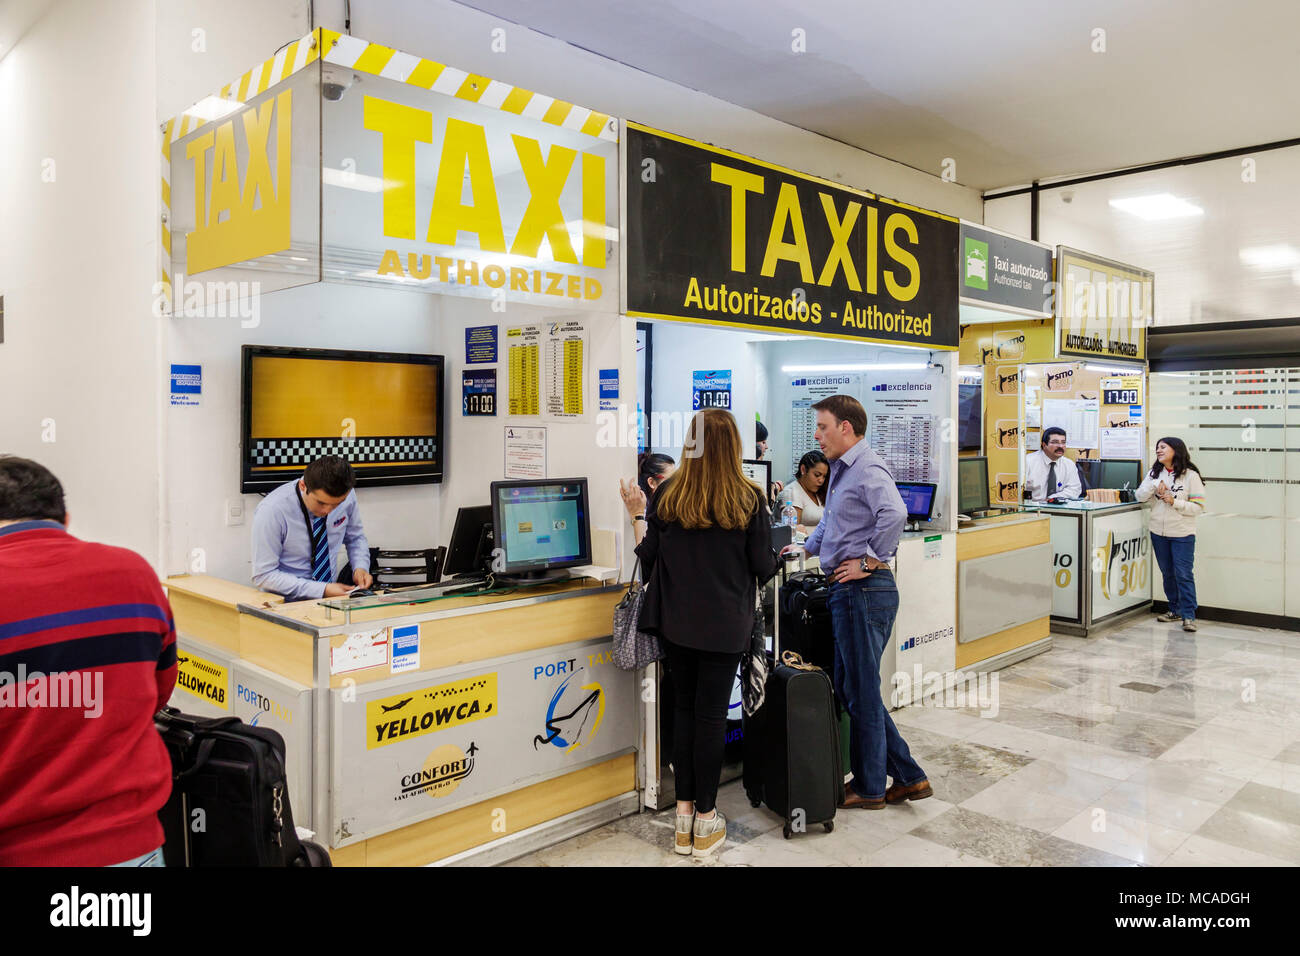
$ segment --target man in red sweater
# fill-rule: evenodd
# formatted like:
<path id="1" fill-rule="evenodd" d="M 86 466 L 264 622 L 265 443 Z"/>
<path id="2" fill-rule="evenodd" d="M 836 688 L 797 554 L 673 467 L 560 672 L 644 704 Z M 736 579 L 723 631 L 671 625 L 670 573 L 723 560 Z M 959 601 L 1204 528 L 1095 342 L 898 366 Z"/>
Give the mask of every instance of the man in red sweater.
<path id="1" fill-rule="evenodd" d="M 153 724 L 153 715 L 170 698 L 178 669 L 172 613 L 154 572 L 142 557 L 126 549 L 80 541 L 69 534 L 62 487 L 50 472 L 32 460 L 0 456 L 0 626 L 0 866 L 47 865 L 60 866 L 161 865 L 162 829 L 156 814 L 171 793 L 170 756 Z"/>

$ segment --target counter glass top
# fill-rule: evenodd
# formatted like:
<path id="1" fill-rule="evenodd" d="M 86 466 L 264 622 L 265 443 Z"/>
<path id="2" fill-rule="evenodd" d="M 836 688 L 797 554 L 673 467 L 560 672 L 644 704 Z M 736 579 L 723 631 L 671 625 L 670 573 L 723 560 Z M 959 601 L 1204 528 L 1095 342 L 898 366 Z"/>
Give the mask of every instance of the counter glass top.
<path id="1" fill-rule="evenodd" d="M 1032 503 L 1025 505 L 1027 511 L 1039 511 L 1047 513 L 1056 512 L 1104 511 L 1140 507 L 1142 502 L 1123 502 L 1113 503 L 1095 502 L 1082 499 L 1060 504 Z"/>

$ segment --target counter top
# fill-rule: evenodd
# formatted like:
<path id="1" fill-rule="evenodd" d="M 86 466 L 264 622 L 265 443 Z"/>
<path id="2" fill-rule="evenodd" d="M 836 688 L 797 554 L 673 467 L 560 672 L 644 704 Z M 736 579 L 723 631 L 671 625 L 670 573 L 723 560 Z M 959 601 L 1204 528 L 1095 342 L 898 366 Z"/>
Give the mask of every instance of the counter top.
<path id="1" fill-rule="evenodd" d="M 194 575 L 183 574 L 166 578 L 161 581 L 162 585 L 170 594 L 177 593 L 197 598 L 232 609 L 241 604 L 264 605 L 271 606 L 283 604 L 284 600 L 281 596 L 205 574 Z"/>
<path id="2" fill-rule="evenodd" d="M 1058 512 L 1093 512 L 1136 508 L 1142 506 L 1144 502 L 1126 502 L 1112 503 L 1094 502 L 1086 500 L 1077 500 L 1063 504 L 1028 503 L 1024 506 L 1026 510 L 1039 511 L 1047 513 Z"/>
<path id="3" fill-rule="evenodd" d="M 314 600 L 299 601 L 277 606 L 265 606 L 261 602 L 240 604 L 239 611 L 322 638 L 338 633 L 353 625 L 405 618 L 412 622 L 430 620 L 483 612 L 498 607 L 519 607 L 555 600 L 625 590 L 626 584 L 604 584 L 593 579 L 574 579 L 568 581 L 533 587 L 523 587 L 474 595 L 453 596 L 407 603 L 393 603 L 356 608 L 346 612 Z"/>
<path id="4" fill-rule="evenodd" d="M 1005 528 L 1028 523 L 1047 520 L 1049 515 L 1036 512 L 1015 511 L 1004 514 L 975 519 L 968 525 L 959 527 L 957 533 L 961 534 Z"/>

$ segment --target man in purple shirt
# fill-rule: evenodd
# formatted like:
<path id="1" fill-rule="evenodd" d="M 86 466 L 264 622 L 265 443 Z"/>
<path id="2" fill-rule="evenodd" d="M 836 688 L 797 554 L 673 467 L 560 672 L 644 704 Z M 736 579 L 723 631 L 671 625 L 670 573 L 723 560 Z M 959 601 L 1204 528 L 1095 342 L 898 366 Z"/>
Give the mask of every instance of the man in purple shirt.
<path id="1" fill-rule="evenodd" d="M 885 805 L 932 796 L 932 789 L 891 718 L 881 696 L 880 660 L 891 634 L 900 601 L 890 564 L 906 521 L 906 509 L 893 478 L 883 460 L 863 440 L 868 420 L 863 406 L 851 396 L 832 395 L 811 406 L 817 411 L 816 440 L 831 463 L 823 517 L 803 547 L 817 557 L 830 585 L 828 603 L 835 642 L 834 680 L 836 695 L 850 715 L 850 760 L 853 777 L 841 807 L 879 809 Z M 894 780 L 886 790 L 886 774 Z"/>

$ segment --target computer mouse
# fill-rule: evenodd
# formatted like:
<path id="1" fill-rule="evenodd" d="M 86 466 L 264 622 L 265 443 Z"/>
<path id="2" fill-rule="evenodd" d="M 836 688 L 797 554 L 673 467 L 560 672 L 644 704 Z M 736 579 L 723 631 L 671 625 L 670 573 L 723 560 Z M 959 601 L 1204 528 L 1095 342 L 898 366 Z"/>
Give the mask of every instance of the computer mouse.
<path id="1" fill-rule="evenodd" d="M 351 591 L 347 596 L 350 598 L 372 596 L 376 595 L 373 590 L 362 588 L 358 588 Z"/>

